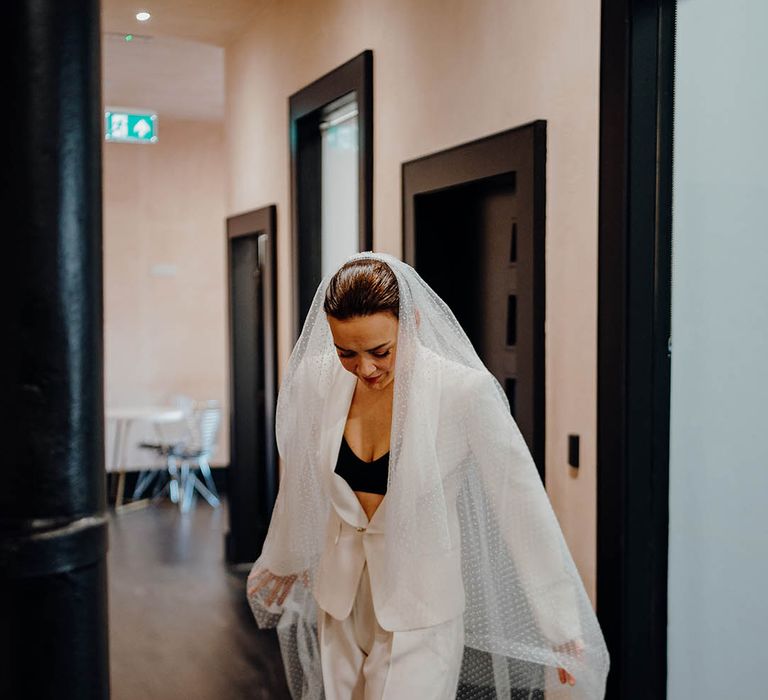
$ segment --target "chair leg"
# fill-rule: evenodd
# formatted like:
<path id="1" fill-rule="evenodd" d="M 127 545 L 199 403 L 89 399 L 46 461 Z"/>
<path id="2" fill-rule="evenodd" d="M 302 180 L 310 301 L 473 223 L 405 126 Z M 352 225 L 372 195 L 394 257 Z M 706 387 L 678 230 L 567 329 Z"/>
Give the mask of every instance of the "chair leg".
<path id="1" fill-rule="evenodd" d="M 163 471 L 157 471 L 158 477 L 153 488 L 151 497 L 154 498 L 160 494 L 161 492 L 164 493 L 169 490 L 170 476 L 167 472 L 167 470 Z"/>
<path id="2" fill-rule="evenodd" d="M 183 513 L 187 513 L 191 507 L 194 495 L 194 487 L 196 479 L 195 474 L 190 472 L 190 471 L 188 462 L 183 462 L 181 469 L 182 476 L 181 481 L 182 492 L 181 503 L 181 510 Z"/>
<path id="3" fill-rule="evenodd" d="M 135 486 L 132 498 L 136 500 L 140 499 L 143 493 L 156 478 L 159 473 L 155 471 L 149 470 L 141 473 L 141 474 Z"/>
<path id="4" fill-rule="evenodd" d="M 170 476 L 169 486 L 169 490 L 171 501 L 175 504 L 179 503 L 180 492 L 179 485 L 179 479 L 177 467 L 177 462 L 175 457 L 168 456 L 168 472 Z"/>
<path id="5" fill-rule="evenodd" d="M 125 473 L 124 469 L 120 469 L 119 472 L 115 505 L 116 508 L 119 508 L 123 506 L 124 497 L 125 481 Z"/>
<path id="6" fill-rule="evenodd" d="M 215 498 L 218 506 L 219 499 L 209 464 L 206 457 L 200 457 L 198 461 L 200 469 L 202 473 L 209 491 Z"/>
<path id="7" fill-rule="evenodd" d="M 217 495 L 209 490 L 193 473 L 194 482 L 194 486 L 210 505 L 215 508 L 220 505 L 220 501 Z"/>
<path id="8" fill-rule="evenodd" d="M 143 490 L 143 483 L 149 475 L 149 473 L 142 470 L 139 473 L 133 492 L 132 499 L 137 500 Z"/>
<path id="9" fill-rule="evenodd" d="M 156 503 L 162 499 L 167 491 L 169 491 L 172 481 L 168 480 L 162 488 L 157 488 L 154 493 L 152 497 L 152 502 Z"/>

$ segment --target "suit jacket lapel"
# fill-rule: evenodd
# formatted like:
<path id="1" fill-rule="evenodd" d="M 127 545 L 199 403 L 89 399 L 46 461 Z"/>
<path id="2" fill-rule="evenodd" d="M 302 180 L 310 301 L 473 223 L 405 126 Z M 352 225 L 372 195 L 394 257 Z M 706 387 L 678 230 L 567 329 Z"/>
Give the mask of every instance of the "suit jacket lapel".
<path id="1" fill-rule="evenodd" d="M 322 465 L 324 474 L 333 472 L 338 454 L 356 383 L 356 377 L 339 365 L 337 373 L 332 382 L 324 407 L 324 414 L 322 418 L 323 454 Z"/>

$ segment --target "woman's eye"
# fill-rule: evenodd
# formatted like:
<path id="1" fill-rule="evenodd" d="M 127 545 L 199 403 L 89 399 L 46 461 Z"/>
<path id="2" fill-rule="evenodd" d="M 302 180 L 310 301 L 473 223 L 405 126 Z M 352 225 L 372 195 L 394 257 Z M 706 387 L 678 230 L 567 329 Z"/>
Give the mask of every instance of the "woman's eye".
<path id="1" fill-rule="evenodd" d="M 391 351 L 391 349 L 383 353 L 373 353 L 375 357 L 379 358 L 383 358 L 389 355 Z"/>

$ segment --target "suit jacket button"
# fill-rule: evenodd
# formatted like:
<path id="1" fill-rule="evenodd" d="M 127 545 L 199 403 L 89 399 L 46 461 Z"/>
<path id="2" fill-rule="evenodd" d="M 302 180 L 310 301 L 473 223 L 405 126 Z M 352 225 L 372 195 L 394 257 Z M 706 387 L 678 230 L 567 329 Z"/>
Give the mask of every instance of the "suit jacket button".
<path id="1" fill-rule="evenodd" d="M 366 530 L 366 528 L 364 527 L 357 527 L 356 530 L 358 532 L 365 532 Z"/>

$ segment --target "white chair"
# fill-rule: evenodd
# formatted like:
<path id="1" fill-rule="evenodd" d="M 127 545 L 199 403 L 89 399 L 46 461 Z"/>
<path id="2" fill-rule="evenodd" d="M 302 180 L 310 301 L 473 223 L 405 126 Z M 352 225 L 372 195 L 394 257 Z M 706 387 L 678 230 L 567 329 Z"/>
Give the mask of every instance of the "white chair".
<path id="1" fill-rule="evenodd" d="M 163 460 L 165 464 L 161 467 L 150 467 L 141 471 L 137 480 L 132 497 L 134 501 L 139 500 L 151 484 L 156 483 L 152 496 L 156 499 L 160 497 L 161 486 L 165 483 L 168 489 L 163 488 L 162 493 L 169 489 L 172 503 L 179 503 L 180 497 L 180 487 L 178 465 L 175 455 L 190 439 L 189 424 L 197 403 L 192 397 L 182 394 L 174 394 L 169 399 L 168 404 L 181 411 L 181 419 L 174 420 L 172 424 L 162 426 L 155 421 L 155 429 L 159 442 L 141 442 L 138 447 L 156 452 Z M 168 480 L 164 483 L 161 477 L 168 474 Z"/>
<path id="2" fill-rule="evenodd" d="M 181 512 L 187 512 L 191 506 L 195 492 L 199 492 L 212 507 L 218 507 L 220 501 L 212 475 L 209 461 L 216 448 L 221 419 L 221 409 L 218 401 L 208 401 L 196 408 L 190 417 L 189 422 L 191 441 L 175 454 L 181 466 L 180 484 L 182 492 L 181 499 Z M 202 474 L 205 484 L 200 478 Z"/>
<path id="3" fill-rule="evenodd" d="M 195 492 L 199 492 L 212 507 L 218 507 L 220 501 L 211 472 L 210 459 L 216 448 L 219 429 L 221 421 L 221 410 L 218 400 L 187 404 L 185 414 L 185 431 L 181 440 L 171 442 L 149 443 L 142 443 L 142 447 L 155 450 L 165 461 L 169 479 L 160 491 L 155 493 L 154 498 L 159 499 L 168 491 L 172 501 L 179 504 L 182 512 L 188 512 L 192 504 Z M 153 475 L 148 479 L 137 484 L 138 496 L 147 488 Z"/>

